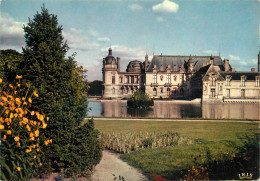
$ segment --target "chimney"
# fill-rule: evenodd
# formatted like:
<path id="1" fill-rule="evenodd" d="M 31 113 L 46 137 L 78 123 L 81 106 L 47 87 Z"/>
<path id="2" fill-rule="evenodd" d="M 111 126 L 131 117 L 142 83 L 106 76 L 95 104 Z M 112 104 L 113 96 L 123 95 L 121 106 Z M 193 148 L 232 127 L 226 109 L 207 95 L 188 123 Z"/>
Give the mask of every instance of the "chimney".
<path id="1" fill-rule="evenodd" d="M 120 57 L 117 57 L 117 66 L 119 73 L 120 71 Z"/>
<path id="2" fill-rule="evenodd" d="M 225 72 L 228 72 L 230 68 L 229 61 L 228 59 L 224 59 L 224 64 Z"/>
<path id="3" fill-rule="evenodd" d="M 235 68 L 233 66 L 231 70 L 233 72 L 235 72 Z"/>
<path id="4" fill-rule="evenodd" d="M 148 64 L 148 54 L 146 52 L 145 59 L 145 70 L 147 68 Z"/>
<path id="5" fill-rule="evenodd" d="M 251 72 L 255 72 L 255 68 L 251 68 Z"/>

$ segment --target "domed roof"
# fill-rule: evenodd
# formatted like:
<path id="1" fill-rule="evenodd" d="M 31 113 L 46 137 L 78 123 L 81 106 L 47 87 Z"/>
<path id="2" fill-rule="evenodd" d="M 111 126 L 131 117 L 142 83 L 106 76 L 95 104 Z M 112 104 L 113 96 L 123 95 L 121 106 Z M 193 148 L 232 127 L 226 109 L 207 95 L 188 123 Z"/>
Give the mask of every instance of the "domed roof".
<path id="1" fill-rule="evenodd" d="M 113 49 L 109 48 L 109 52 L 107 57 L 105 59 L 105 64 L 112 64 L 113 59 L 115 61 L 116 61 L 115 57 L 112 56 L 112 50 Z"/>
<path id="2" fill-rule="evenodd" d="M 127 67 L 126 71 L 129 72 L 141 72 L 142 70 L 142 62 L 137 60 L 133 60 L 135 61 L 130 61 Z"/>

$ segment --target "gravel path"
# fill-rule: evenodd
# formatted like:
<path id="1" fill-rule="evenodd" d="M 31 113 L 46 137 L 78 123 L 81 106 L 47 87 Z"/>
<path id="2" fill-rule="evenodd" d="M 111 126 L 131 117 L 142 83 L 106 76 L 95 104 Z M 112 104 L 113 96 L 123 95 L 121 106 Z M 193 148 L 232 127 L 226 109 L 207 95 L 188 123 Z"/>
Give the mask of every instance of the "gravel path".
<path id="1" fill-rule="evenodd" d="M 125 162 L 120 159 L 119 158 L 119 154 L 116 154 L 112 152 L 106 150 L 104 151 L 103 152 L 103 156 L 101 162 L 95 167 L 94 172 L 90 179 L 93 181 L 104 181 L 123 180 L 123 177 L 125 181 L 148 181 L 148 179 L 139 171 L 137 169 L 130 166 Z"/>

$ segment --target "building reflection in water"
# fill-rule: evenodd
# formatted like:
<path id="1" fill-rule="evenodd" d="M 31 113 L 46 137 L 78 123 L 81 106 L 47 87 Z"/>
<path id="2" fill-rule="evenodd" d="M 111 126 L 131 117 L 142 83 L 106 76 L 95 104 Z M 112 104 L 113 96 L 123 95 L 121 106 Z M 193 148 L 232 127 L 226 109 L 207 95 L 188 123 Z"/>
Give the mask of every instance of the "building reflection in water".
<path id="1" fill-rule="evenodd" d="M 116 117 L 141 117 L 164 118 L 194 118 L 217 119 L 255 119 L 260 120 L 260 105 L 253 103 L 216 103 L 212 104 L 208 103 L 198 104 L 185 104 L 170 102 L 163 102 L 155 101 L 154 108 L 146 111 L 142 111 L 127 109 L 127 105 L 126 101 L 104 101 L 100 102 L 89 102 L 89 106 L 93 109 L 89 111 L 88 116 L 93 116 Z"/>
<path id="2" fill-rule="evenodd" d="M 211 103 L 205 104 L 203 102 L 202 107 L 202 112 L 203 118 L 212 119 L 255 119 L 259 120 L 260 118 L 260 105 L 257 103 L 229 103 L 209 104 Z"/>

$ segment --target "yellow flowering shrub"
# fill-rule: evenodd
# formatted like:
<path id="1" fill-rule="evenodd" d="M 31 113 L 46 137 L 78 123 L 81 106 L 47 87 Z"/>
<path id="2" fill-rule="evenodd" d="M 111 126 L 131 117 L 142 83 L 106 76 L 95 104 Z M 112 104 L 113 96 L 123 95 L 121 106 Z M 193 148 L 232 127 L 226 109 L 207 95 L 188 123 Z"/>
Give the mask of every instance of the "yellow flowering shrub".
<path id="1" fill-rule="evenodd" d="M 0 77 L 0 132 L 1 130 L 0 142 L 1 146 L 0 153 L 1 175 L 0 173 L 1 180 L 27 180 L 36 175 L 39 169 L 42 165 L 40 158 L 40 150 L 45 146 L 52 143 L 52 141 L 45 138 L 41 134 L 41 130 L 46 128 L 48 119 L 45 115 L 31 109 L 31 105 L 34 99 L 37 99 L 39 96 L 36 91 L 31 90 L 29 84 L 21 83 L 22 76 L 17 75 L 15 84 L 5 84 L 3 80 Z"/>

